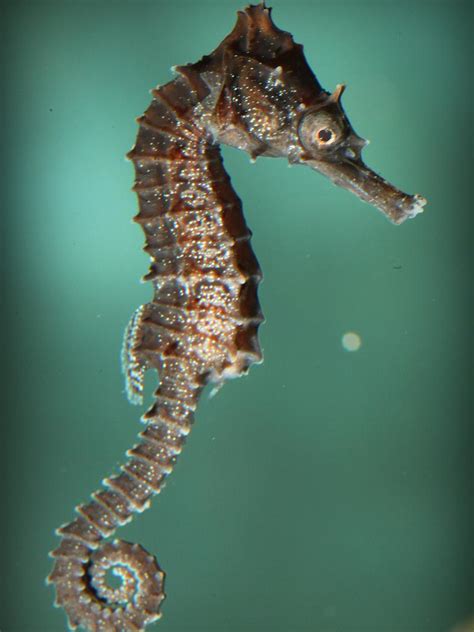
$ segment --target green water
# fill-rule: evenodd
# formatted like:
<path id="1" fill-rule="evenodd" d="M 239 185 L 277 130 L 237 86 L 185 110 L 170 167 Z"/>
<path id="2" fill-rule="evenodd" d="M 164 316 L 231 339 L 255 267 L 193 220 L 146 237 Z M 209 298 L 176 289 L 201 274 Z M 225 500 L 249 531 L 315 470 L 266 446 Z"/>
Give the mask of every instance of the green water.
<path id="1" fill-rule="evenodd" d="M 381 214 L 311 171 L 266 158 L 251 166 L 247 155 L 224 149 L 225 161 L 254 233 L 253 244 L 266 278 L 259 293 L 267 320 L 260 333 L 266 361 L 245 378 L 228 383 L 214 399 L 203 398 L 187 447 L 161 498 L 117 535 L 138 542 L 157 555 L 168 576 L 162 621 L 149 629 L 164 632 L 447 632 L 474 613 L 471 325 L 471 128 L 470 4 L 459 2 L 296 2 L 274 0 L 274 22 L 304 44 L 307 58 L 326 90 L 347 82 L 343 103 L 356 131 L 373 142 L 364 150 L 367 163 L 404 190 L 423 194 L 430 202 L 424 214 L 395 228 Z M 124 398 L 119 356 L 123 330 L 134 308 L 151 297 L 151 288 L 137 281 L 147 268 L 142 232 L 130 220 L 136 209 L 131 164 L 123 160 L 137 133 L 134 118 L 148 106 L 150 88 L 171 78 L 170 66 L 194 61 L 212 50 L 232 28 L 239 2 L 42 2 L 5 4 L 3 10 L 3 305 L 5 412 L 2 422 L 3 476 L 0 632 L 60 632 L 67 629 L 63 612 L 52 607 L 53 591 L 43 583 L 52 563 L 46 555 L 58 542 L 53 532 L 120 462 L 139 430 L 139 413 Z M 356 332 L 363 343 L 357 352 L 345 352 L 340 339 L 348 331 Z"/>

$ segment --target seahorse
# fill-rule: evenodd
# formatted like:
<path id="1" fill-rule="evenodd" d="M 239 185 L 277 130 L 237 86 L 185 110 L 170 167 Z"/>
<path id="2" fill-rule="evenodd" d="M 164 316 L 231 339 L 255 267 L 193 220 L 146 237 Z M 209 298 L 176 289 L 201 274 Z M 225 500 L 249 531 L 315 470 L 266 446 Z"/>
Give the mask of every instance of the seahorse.
<path id="1" fill-rule="evenodd" d="M 258 156 L 286 158 L 290 163 L 307 165 L 381 210 L 396 225 L 422 211 L 426 201 L 422 196 L 405 194 L 364 165 L 360 153 L 367 142 L 354 132 L 340 102 L 345 85 L 339 84 L 331 94 L 322 88 L 305 59 L 302 45 L 295 43 L 291 34 L 275 27 L 269 8 L 263 3 L 240 10 L 233 30 L 212 53 L 191 64 L 175 67 L 176 78 L 152 91 L 152 102 L 138 121 L 139 129 L 136 144 L 127 155 L 134 163 L 139 210 L 134 220 L 142 226 L 152 264 L 145 278 L 153 283 L 153 299 L 135 312 L 127 328 L 123 351 L 123 363 L 129 400 L 142 402 L 144 373 L 155 368 L 160 376 L 153 404 L 142 418 L 146 425 L 120 472 L 103 481 L 103 488 L 93 493 L 91 502 L 76 507 L 77 518 L 56 530 L 62 539 L 51 555 L 56 562 L 48 579 L 56 587 L 56 605 L 64 607 L 70 627 L 104 632 L 141 630 L 160 617 L 164 591 L 164 574 L 155 558 L 138 545 L 109 539 L 117 528 L 148 507 L 151 497 L 161 491 L 190 432 L 198 400 L 206 384 L 221 385 L 226 379 L 241 376 L 263 359 L 257 336 L 263 318 L 258 299 L 258 287 L 262 274 L 250 244 L 251 233 L 245 222 L 240 201 L 223 166 L 219 145 L 223 143 L 245 151 L 255 160 Z M 106 573 L 113 572 L 121 579 L 119 587 L 111 587 Z"/>

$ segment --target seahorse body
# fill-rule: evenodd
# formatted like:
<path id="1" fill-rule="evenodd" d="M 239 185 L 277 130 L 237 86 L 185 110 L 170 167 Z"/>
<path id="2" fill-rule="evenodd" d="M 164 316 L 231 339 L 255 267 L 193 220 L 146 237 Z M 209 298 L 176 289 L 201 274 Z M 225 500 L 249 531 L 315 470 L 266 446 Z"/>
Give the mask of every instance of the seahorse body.
<path id="1" fill-rule="evenodd" d="M 147 425 L 119 473 L 103 481 L 104 488 L 92 494 L 92 501 L 77 508 L 78 517 L 56 531 L 63 538 L 52 554 L 56 561 L 48 580 L 56 585 L 57 603 L 65 609 L 72 629 L 80 625 L 91 631 L 141 630 L 160 616 L 164 576 L 155 559 L 139 546 L 120 541 L 104 542 L 114 531 L 148 506 L 151 497 L 162 490 L 190 431 L 197 402 L 204 386 L 246 373 L 251 364 L 263 359 L 256 334 L 263 319 L 257 295 L 261 272 L 250 245 L 251 234 L 245 222 L 240 201 L 223 166 L 218 143 L 225 143 L 247 151 L 252 156 L 283 156 L 292 162 L 306 163 L 382 209 L 396 224 L 422 209 L 424 198 L 403 194 L 367 168 L 359 158 L 364 141 L 354 133 L 340 105 L 341 85 L 333 95 L 323 90 L 307 64 L 300 45 L 273 24 L 269 9 L 262 4 L 240 11 L 234 29 L 212 54 L 191 65 L 176 67 L 176 79 L 152 91 L 153 100 L 139 121 L 139 130 L 135 146 L 128 154 L 135 168 L 139 213 L 134 219 L 142 226 L 152 264 L 145 279 L 153 282 L 153 300 L 137 309 L 127 329 L 123 353 L 123 364 L 130 401 L 141 402 L 144 371 L 154 367 L 160 376 L 152 407 L 142 416 Z M 123 579 L 119 588 L 109 587 L 106 574 L 109 569 Z"/>

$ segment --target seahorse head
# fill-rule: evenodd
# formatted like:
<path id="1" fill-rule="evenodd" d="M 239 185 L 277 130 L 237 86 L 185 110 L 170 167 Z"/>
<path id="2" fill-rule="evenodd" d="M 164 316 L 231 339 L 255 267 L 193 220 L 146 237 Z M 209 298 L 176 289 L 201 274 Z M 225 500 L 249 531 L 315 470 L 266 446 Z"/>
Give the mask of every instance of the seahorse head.
<path id="1" fill-rule="evenodd" d="M 221 73 L 220 91 L 215 101 L 212 124 L 218 141 L 243 149 L 253 156 L 285 157 L 293 164 L 304 164 L 325 175 L 335 183 L 382 210 L 391 221 L 398 224 L 421 211 L 426 201 L 420 195 L 411 196 L 402 193 L 366 166 L 360 154 L 367 142 L 355 132 L 342 106 L 341 99 L 345 86 L 340 83 L 332 94 L 322 88 L 305 59 L 302 45 L 295 43 L 290 33 L 281 30 L 273 23 L 270 10 L 262 3 L 239 12 L 235 27 L 210 57 Z"/>

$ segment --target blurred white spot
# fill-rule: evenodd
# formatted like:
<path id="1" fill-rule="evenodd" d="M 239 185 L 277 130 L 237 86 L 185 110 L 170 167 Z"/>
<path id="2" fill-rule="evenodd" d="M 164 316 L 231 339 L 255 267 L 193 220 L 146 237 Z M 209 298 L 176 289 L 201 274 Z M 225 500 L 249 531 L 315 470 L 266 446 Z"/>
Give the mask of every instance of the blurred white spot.
<path id="1" fill-rule="evenodd" d="M 342 337 L 342 345 L 345 350 L 351 352 L 359 350 L 361 346 L 362 342 L 360 337 L 357 333 L 353 332 L 346 332 Z"/>

